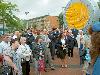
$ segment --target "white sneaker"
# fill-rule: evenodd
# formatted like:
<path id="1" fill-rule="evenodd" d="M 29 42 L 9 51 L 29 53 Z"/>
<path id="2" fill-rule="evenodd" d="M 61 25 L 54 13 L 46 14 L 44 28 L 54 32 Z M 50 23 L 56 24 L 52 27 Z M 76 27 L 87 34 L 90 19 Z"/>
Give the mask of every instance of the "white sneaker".
<path id="1" fill-rule="evenodd" d="M 70 56 L 69 59 L 71 59 Z"/>
<path id="2" fill-rule="evenodd" d="M 69 66 L 65 65 L 65 69 L 66 68 Z"/>
<path id="3" fill-rule="evenodd" d="M 61 65 L 62 68 L 64 68 L 64 65 Z"/>

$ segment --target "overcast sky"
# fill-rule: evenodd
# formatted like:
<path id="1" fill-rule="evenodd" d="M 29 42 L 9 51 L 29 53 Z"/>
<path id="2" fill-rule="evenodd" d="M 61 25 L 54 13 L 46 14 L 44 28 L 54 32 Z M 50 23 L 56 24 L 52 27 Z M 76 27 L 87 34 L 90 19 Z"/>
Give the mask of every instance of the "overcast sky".
<path id="1" fill-rule="evenodd" d="M 11 2 L 13 2 L 11 3 L 17 4 L 18 7 L 17 8 L 21 11 L 14 14 L 17 14 L 15 15 L 22 19 L 28 19 L 40 16 L 46 15 L 50 14 L 48 15 L 56 15 L 54 16 L 60 15 L 58 14 L 62 11 L 62 7 L 65 7 L 67 4 L 69 0 L 6 0 Z M 27 15 L 25 15 L 25 12 L 29 12 L 29 14 Z M 99 0 L 95 0 L 97 1 Z"/>

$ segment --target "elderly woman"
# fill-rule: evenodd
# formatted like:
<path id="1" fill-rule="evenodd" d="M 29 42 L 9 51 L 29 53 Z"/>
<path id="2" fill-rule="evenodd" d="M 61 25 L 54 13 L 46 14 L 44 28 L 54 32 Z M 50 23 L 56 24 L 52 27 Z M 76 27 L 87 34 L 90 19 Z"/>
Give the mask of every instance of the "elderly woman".
<path id="1" fill-rule="evenodd" d="M 29 75 L 30 69 L 30 65 L 29 60 L 30 62 L 31 51 L 30 47 L 26 44 L 26 38 L 25 37 L 21 37 L 20 40 L 21 45 L 19 47 L 17 51 L 17 53 L 21 55 L 21 59 L 22 67 L 23 75 Z"/>

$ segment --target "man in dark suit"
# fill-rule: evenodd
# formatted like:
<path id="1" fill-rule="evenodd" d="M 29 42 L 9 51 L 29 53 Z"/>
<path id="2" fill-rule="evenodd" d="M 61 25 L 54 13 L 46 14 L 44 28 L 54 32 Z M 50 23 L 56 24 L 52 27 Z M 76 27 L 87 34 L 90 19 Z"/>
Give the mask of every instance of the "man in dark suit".
<path id="1" fill-rule="evenodd" d="M 51 33 L 49 33 L 49 39 L 51 40 L 50 45 L 50 50 L 53 61 L 54 60 L 55 52 L 56 45 L 57 39 L 59 36 L 59 32 L 55 30 L 57 29 L 55 28 L 54 27 Z"/>
<path id="2" fill-rule="evenodd" d="M 31 30 L 29 29 L 27 29 L 27 32 L 25 36 L 27 38 L 26 42 L 29 46 L 31 50 L 32 48 L 32 42 L 36 41 L 35 40 L 35 37 L 33 35 Z"/>
<path id="3" fill-rule="evenodd" d="M 69 57 L 73 57 L 73 49 L 75 45 L 74 41 L 74 37 L 71 30 L 70 31 L 69 29 L 68 34 L 66 37 L 66 41 L 68 45 L 67 48 L 68 46 L 68 55 Z"/>

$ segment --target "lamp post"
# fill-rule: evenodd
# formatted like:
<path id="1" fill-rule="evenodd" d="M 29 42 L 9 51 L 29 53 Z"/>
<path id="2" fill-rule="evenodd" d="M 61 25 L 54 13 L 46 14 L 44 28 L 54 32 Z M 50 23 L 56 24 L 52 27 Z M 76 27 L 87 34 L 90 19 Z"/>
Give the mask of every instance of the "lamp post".
<path id="1" fill-rule="evenodd" d="M 65 27 L 64 24 L 65 24 L 64 21 L 64 12 L 66 7 L 62 7 L 62 11 L 63 19 L 63 32 Z"/>
<path id="2" fill-rule="evenodd" d="M 25 12 L 26 18 L 27 16 L 29 13 L 30 12 Z M 26 29 L 28 29 L 28 22 L 27 20 Z"/>

